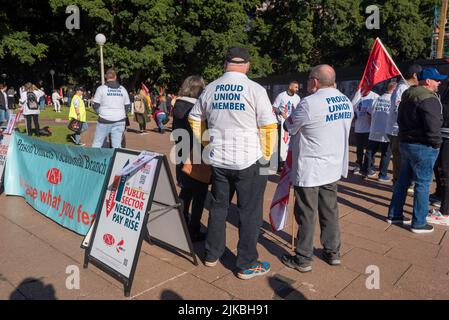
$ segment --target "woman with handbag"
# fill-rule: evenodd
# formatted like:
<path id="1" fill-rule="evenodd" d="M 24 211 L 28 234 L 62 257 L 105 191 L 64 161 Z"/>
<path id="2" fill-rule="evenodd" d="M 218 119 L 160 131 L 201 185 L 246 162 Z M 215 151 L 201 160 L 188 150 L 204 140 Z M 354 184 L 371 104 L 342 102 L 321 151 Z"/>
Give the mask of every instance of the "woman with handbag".
<path id="1" fill-rule="evenodd" d="M 86 113 L 85 104 L 83 98 L 84 88 L 80 86 L 76 88 L 75 96 L 74 94 L 70 104 L 69 117 L 70 122 L 68 128 L 76 132 L 70 136 L 71 140 L 76 144 L 74 145 L 84 146 L 85 144 L 80 143 L 80 137 L 81 133 L 87 130 L 88 126 L 86 117 Z"/>
<path id="2" fill-rule="evenodd" d="M 139 125 L 139 129 L 141 134 L 145 134 L 146 128 L 147 108 L 147 103 L 146 94 L 144 90 L 140 90 L 139 94 L 135 96 L 134 106 L 134 110 L 135 120 Z"/>
<path id="3" fill-rule="evenodd" d="M 185 144 L 180 136 L 176 142 L 176 148 L 177 154 L 181 159 L 181 163 L 176 165 L 176 175 L 178 184 L 181 188 L 179 196 L 183 203 L 183 211 L 189 230 L 192 241 L 204 241 L 206 234 L 201 232 L 201 220 L 210 179 L 210 167 L 204 164 L 192 164 L 193 134 L 190 126 L 188 120 L 189 113 L 205 86 L 204 81 L 200 76 L 191 76 L 186 78 L 181 87 L 173 111 L 173 130 L 181 129 L 188 131 L 189 143 L 190 147 L 189 152 L 185 152 L 180 146 Z M 192 204 L 192 213 L 189 215 L 190 204 Z"/>

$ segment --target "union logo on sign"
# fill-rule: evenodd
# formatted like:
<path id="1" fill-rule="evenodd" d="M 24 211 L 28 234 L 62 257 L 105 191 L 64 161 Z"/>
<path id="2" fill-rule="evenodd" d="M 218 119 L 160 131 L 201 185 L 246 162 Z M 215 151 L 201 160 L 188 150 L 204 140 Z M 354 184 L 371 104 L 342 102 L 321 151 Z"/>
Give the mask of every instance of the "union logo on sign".
<path id="1" fill-rule="evenodd" d="M 56 168 L 53 168 L 49 170 L 46 175 L 47 181 L 54 185 L 61 183 L 62 179 L 62 174 L 60 170 Z"/>
<path id="2" fill-rule="evenodd" d="M 104 243 L 109 246 L 110 246 L 114 245 L 115 241 L 114 237 L 110 234 L 104 234 L 103 239 Z"/>

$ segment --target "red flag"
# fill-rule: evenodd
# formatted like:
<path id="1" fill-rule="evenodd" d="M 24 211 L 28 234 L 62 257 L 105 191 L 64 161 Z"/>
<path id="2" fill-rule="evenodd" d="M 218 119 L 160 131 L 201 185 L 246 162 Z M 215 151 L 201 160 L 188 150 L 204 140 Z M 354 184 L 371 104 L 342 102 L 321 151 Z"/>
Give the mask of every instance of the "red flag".
<path id="1" fill-rule="evenodd" d="M 358 89 L 363 97 L 364 96 L 367 95 L 372 88 L 377 84 L 388 79 L 390 79 L 399 75 L 403 76 L 385 48 L 379 38 L 377 38 L 374 43 L 361 81 Z"/>
<path id="2" fill-rule="evenodd" d="M 63 96 L 63 91 L 61 87 L 60 89 L 60 94 L 59 94 L 62 100 Z"/>
<path id="3" fill-rule="evenodd" d="M 149 90 L 142 81 L 141 85 L 141 89 L 145 91 L 147 95 L 148 93 L 149 95 Z"/>
<path id="4" fill-rule="evenodd" d="M 379 38 L 376 38 L 372 48 L 362 79 L 360 82 L 358 89 L 353 98 L 352 103 L 354 106 L 359 102 L 362 97 L 366 96 L 375 85 L 381 82 L 403 74 L 399 70 Z"/>

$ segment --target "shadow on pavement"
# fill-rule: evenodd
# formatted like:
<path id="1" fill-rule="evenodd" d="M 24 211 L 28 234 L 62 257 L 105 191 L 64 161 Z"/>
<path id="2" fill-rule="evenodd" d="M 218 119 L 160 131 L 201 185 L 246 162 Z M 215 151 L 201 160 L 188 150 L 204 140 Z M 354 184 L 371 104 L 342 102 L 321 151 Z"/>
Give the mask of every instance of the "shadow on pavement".
<path id="1" fill-rule="evenodd" d="M 57 300 L 55 294 L 55 290 L 52 284 L 45 285 L 40 279 L 32 278 L 25 278 L 10 296 L 10 300 L 23 300 L 23 296 L 27 299 L 34 300 Z"/>
<path id="2" fill-rule="evenodd" d="M 160 300 L 184 300 L 182 297 L 175 292 L 171 290 L 165 290 L 161 293 L 160 298 Z"/>

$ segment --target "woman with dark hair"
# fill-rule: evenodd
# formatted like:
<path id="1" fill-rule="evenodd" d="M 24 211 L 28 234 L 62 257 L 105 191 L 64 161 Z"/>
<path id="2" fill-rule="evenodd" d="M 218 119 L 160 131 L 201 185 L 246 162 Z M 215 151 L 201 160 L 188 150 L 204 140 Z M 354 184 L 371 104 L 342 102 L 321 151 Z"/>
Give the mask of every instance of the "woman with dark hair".
<path id="1" fill-rule="evenodd" d="M 192 131 L 188 121 L 189 114 L 197 99 L 205 87 L 204 80 L 198 76 L 190 76 L 184 80 L 179 92 L 173 111 L 173 130 L 182 129 L 187 131 L 189 139 L 190 149 L 189 153 L 183 152 L 181 145 L 185 145 L 180 136 L 176 142 L 176 146 L 177 156 L 181 158 L 181 163 L 176 165 L 176 175 L 178 184 L 181 188 L 179 196 L 183 203 L 183 210 L 184 216 L 189 227 L 189 230 L 192 241 L 204 241 L 206 234 L 201 232 L 201 219 L 204 207 L 204 204 L 208 190 L 208 184 L 195 179 L 183 172 L 182 168 L 187 159 L 190 159 L 190 153 L 192 152 L 194 139 Z M 189 209 L 192 202 L 192 212 L 189 218 Z"/>

